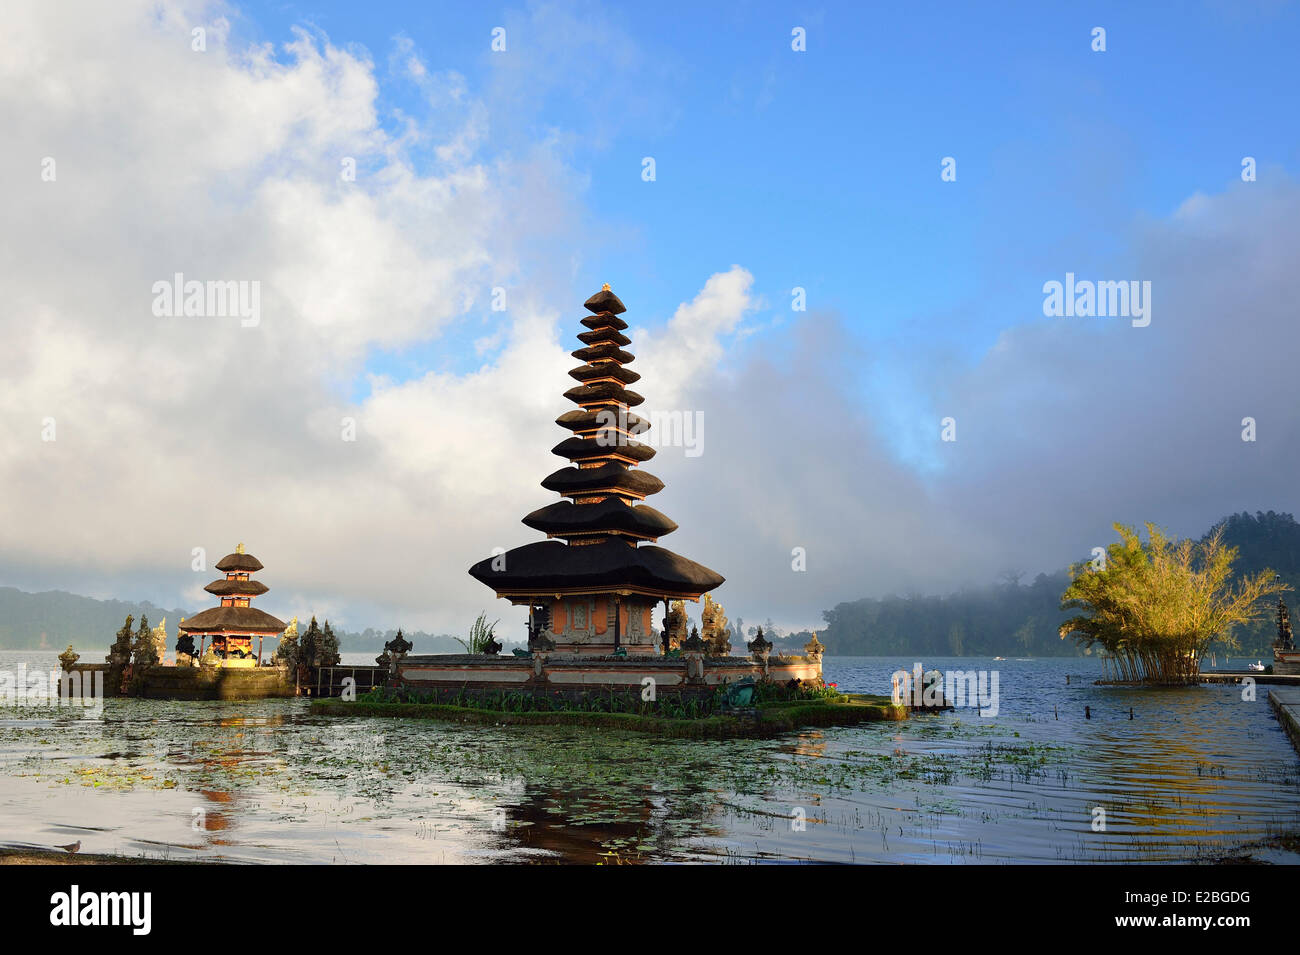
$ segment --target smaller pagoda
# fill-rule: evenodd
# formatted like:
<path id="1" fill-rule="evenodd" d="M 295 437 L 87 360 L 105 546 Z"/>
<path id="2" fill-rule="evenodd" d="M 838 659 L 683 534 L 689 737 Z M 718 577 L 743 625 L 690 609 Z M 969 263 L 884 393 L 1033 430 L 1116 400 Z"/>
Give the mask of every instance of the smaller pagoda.
<path id="1" fill-rule="evenodd" d="M 245 551 L 241 542 L 234 552 L 223 557 L 215 566 L 226 575 L 203 588 L 220 599 L 220 605 L 201 612 L 182 622 L 179 635 L 196 634 L 200 637 L 199 660 L 203 660 L 205 643 L 210 640 L 210 649 L 217 659 L 218 665 L 229 667 L 260 667 L 264 636 L 281 634 L 287 626 L 284 622 L 260 609 L 251 606 L 252 599 L 267 592 L 269 588 L 263 583 L 251 579 L 250 575 L 263 569 L 263 563 Z M 257 650 L 253 650 L 253 638 L 257 638 Z"/>

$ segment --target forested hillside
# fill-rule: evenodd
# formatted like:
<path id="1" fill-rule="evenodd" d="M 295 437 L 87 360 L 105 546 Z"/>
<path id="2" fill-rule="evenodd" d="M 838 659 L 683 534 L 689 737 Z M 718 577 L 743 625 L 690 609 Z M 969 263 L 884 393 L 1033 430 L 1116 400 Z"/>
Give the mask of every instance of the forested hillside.
<path id="1" fill-rule="evenodd" d="M 844 602 L 822 614 L 828 626 L 821 638 L 831 653 L 850 655 L 991 655 L 1014 656 L 1079 655 L 1073 642 L 1060 640 L 1056 631 L 1060 622 L 1070 615 L 1059 610 L 1060 597 L 1068 583 L 1068 572 L 1063 569 L 1052 574 L 1040 574 L 1028 585 L 1013 580 L 944 596 L 893 596 Z M 1271 512 L 1233 514 L 1214 526 L 1224 526 L 1224 541 L 1240 550 L 1233 571 L 1240 574 L 1272 569 L 1294 588 L 1300 588 L 1300 526 L 1291 514 Z M 1236 634 L 1241 646 L 1234 653 L 1262 658 L 1267 655 L 1275 633 L 1272 614 Z M 1287 595 L 1288 604 L 1296 605 L 1295 589 Z"/>
<path id="2" fill-rule="evenodd" d="M 192 615 L 192 611 L 160 608 L 148 602 L 132 602 L 117 600 L 100 600 L 60 591 L 28 593 L 9 587 L 0 587 L 0 649 L 8 650 L 44 648 L 62 650 L 70 644 L 80 650 L 102 647 L 107 651 L 128 613 L 138 621 L 143 612 L 154 626 L 166 616 L 169 633 L 174 635 L 176 625 L 181 618 Z"/>

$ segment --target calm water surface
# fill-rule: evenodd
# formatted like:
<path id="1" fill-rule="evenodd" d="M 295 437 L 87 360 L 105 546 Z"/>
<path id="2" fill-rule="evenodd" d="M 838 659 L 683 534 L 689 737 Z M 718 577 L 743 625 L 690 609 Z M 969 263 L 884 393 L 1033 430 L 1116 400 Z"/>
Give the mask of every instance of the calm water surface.
<path id="1" fill-rule="evenodd" d="M 985 719 L 972 709 L 894 723 L 801 732 L 777 740 L 663 741 L 639 734 L 546 727 L 463 727 L 427 721 L 317 718 L 301 700 L 216 703 L 109 700 L 99 720 L 68 710 L 0 708 L 0 844 L 52 846 L 81 840 L 84 851 L 273 862 L 714 861 L 964 862 L 1181 861 L 1243 855 L 1281 863 L 1300 860 L 1285 848 L 1300 831 L 1300 762 L 1270 710 L 1266 686 L 1252 703 L 1233 685 L 1140 691 L 1095 687 L 1100 665 L 1088 659 L 999 661 L 927 659 L 926 667 L 999 671 L 999 714 Z M 849 691 L 887 692 L 892 671 L 911 668 L 912 659 L 829 658 L 825 677 Z M 57 667 L 53 653 L 0 652 L 0 669 Z M 1097 806 L 1105 812 L 1105 829 L 1094 830 Z"/>

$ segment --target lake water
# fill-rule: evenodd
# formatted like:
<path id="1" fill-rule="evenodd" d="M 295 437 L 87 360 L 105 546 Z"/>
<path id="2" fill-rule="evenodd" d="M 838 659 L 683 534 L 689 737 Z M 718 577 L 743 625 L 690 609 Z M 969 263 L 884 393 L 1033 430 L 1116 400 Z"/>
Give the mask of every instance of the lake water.
<path id="1" fill-rule="evenodd" d="M 997 671 L 999 713 L 989 718 L 967 709 L 894 723 L 806 731 L 773 740 L 686 741 L 554 727 L 464 727 L 431 721 L 313 718 L 302 700 L 215 703 L 109 700 L 98 720 L 64 709 L 0 708 L 0 844 L 46 847 L 81 840 L 83 851 L 272 862 L 714 861 L 959 862 L 1182 861 L 1240 857 L 1291 863 L 1300 825 L 1300 763 L 1260 688 L 1258 700 L 1243 700 L 1241 687 L 1218 685 L 1164 690 L 1096 687 L 1101 665 L 1090 659 L 994 660 L 926 659 L 927 668 Z M 825 676 L 849 691 L 888 693 L 890 673 L 912 667 L 912 659 L 827 658 Z M 53 653 L 0 652 L 2 669 L 58 667 Z"/>

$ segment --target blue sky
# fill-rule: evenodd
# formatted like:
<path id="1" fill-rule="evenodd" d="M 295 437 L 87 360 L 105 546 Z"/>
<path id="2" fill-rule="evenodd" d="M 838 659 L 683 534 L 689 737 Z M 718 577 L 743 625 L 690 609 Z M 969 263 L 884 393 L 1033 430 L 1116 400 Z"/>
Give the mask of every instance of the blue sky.
<path id="1" fill-rule="evenodd" d="M 686 409 L 707 418 L 707 454 L 663 448 L 652 468 L 668 485 L 655 504 L 681 525 L 667 545 L 728 577 L 719 598 L 733 615 L 806 627 L 841 599 L 986 584 L 1004 571 L 1053 571 L 1109 542 L 1116 519 L 1196 535 L 1233 510 L 1295 510 L 1300 431 L 1294 396 L 1300 245 L 1300 132 L 1294 100 L 1297 3 L 1037 4 L 549 4 L 33 0 L 15 5 L 0 36 L 0 121 L 13 145 L 0 153 L 5 351 L 0 408 L 4 580 L 193 607 L 207 601 L 189 554 L 247 542 L 274 573 L 275 611 L 329 616 L 344 625 L 464 629 L 484 607 L 483 589 L 464 570 L 488 552 L 536 539 L 518 520 L 543 503 L 582 300 L 608 281 L 626 303 L 648 408 Z M 152 282 L 176 274 L 262 282 L 266 320 L 253 332 L 211 321 L 165 322 L 149 310 Z M 1044 317 L 1042 287 L 1065 277 L 1152 281 L 1154 322 Z M 231 494 L 230 449 L 256 465 L 235 514 L 205 505 Z M 45 157 L 58 157 L 59 177 L 30 186 Z M 47 416 L 59 420 L 58 444 L 34 439 Z M 341 181 L 339 160 L 360 157 L 357 181 Z M 940 441 L 941 417 L 958 419 L 958 442 Z M 489 310 L 493 285 L 511 296 L 506 314 Z M 198 24 L 212 31 L 204 56 L 190 46 Z M 221 415 L 236 381 L 244 413 Z M 794 546 L 809 553 L 807 574 L 790 569 Z M 374 555 L 339 581 L 347 554 Z M 790 310 L 794 286 L 806 288 L 808 312 Z M 1240 180 L 1244 156 L 1257 160 L 1258 182 Z M 1244 417 L 1258 420 L 1258 442 L 1241 440 Z M 493 28 L 506 28 L 506 52 L 491 51 Z M 340 440 L 343 419 L 357 422 L 358 441 Z M 940 180 L 947 156 L 957 160 L 956 182 Z M 791 50 L 793 28 L 806 30 L 806 52 Z M 1094 27 L 1106 29 L 1106 52 L 1092 50 Z M 120 368 L 141 369 L 127 389 Z"/>
<path id="2" fill-rule="evenodd" d="M 403 41 L 433 70 L 461 73 L 471 96 L 511 95 L 499 74 L 522 55 L 546 58 L 536 96 L 498 111 L 477 157 L 486 162 L 551 133 L 563 138 L 598 240 L 583 249 L 583 270 L 570 289 L 579 302 L 597 274 L 614 283 L 638 320 L 653 328 L 683 299 L 683 278 L 744 264 L 766 305 L 751 346 L 788 321 L 792 287 L 807 288 L 809 309 L 832 309 L 868 353 L 882 356 L 862 383 L 862 397 L 902 424 L 932 413 L 910 380 L 915 370 L 886 356 L 923 353 L 937 363 L 976 361 L 1008 326 L 1041 320 L 1041 282 L 1069 267 L 1082 276 L 1123 259 L 1135 227 L 1168 215 L 1192 193 L 1224 191 L 1239 179 L 1241 157 L 1293 170 L 1298 161 L 1291 61 L 1300 22 L 1295 4 L 1176 3 L 1150 4 L 707 4 L 509 6 L 322 1 L 306 3 L 248 3 L 235 23 L 235 38 L 285 43 L 294 26 L 311 25 L 337 45 L 361 44 L 379 67 L 381 123 L 396 129 L 398 113 L 427 115 L 419 89 L 382 67 Z M 372 356 L 366 370 L 402 379 L 432 367 L 462 370 L 482 358 L 466 346 L 484 332 L 469 320 L 426 346 Z M 567 17 L 616 33 L 633 46 L 605 50 L 589 35 L 563 36 Z M 507 52 L 490 51 L 491 30 L 506 27 Z M 944 156 L 957 159 L 957 181 L 939 180 Z M 791 29 L 806 29 L 807 52 L 791 50 Z M 1092 51 L 1092 28 L 1106 28 L 1106 52 Z M 644 156 L 655 157 L 656 182 L 640 178 Z M 366 393 L 364 376 L 352 383 L 354 396 Z"/>

